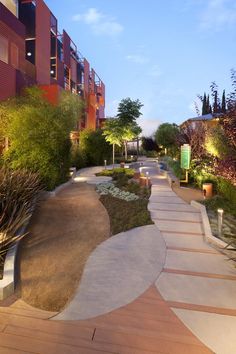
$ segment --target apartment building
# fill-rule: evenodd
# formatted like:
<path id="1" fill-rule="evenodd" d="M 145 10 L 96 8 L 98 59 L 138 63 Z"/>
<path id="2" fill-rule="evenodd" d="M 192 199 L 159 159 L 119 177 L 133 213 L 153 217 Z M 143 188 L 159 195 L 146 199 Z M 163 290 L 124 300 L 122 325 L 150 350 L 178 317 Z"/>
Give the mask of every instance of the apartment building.
<path id="1" fill-rule="evenodd" d="M 59 33 L 57 20 L 43 0 L 0 0 L 0 102 L 21 92 L 22 88 L 32 85 L 37 84 L 45 91 L 45 95 L 51 103 L 56 104 L 61 90 L 67 90 L 81 97 L 85 102 L 85 116 L 84 121 L 78 123 L 77 129 L 89 128 L 94 129 L 98 128 L 104 120 L 105 98 L 105 85 L 86 59 L 79 51 L 77 47 L 66 31 Z"/>

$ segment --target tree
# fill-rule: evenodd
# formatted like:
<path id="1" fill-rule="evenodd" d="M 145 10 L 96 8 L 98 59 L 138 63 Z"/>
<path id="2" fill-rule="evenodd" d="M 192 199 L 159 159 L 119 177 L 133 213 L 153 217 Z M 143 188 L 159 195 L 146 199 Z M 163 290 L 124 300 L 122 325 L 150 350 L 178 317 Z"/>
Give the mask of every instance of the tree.
<path id="1" fill-rule="evenodd" d="M 193 159 L 200 159 L 206 156 L 205 142 L 206 130 L 206 125 L 204 122 L 198 121 L 200 122 L 195 122 L 195 126 L 194 127 L 190 124 L 180 129 L 180 134 L 179 132 L 178 139 L 179 145 L 185 144 L 189 144 L 191 147 L 191 154 Z"/>
<path id="2" fill-rule="evenodd" d="M 127 99 L 122 99 L 118 107 L 118 112 L 117 117 L 118 117 L 121 124 L 127 125 L 135 123 L 136 121 L 142 114 L 140 111 L 143 106 L 143 105 L 138 99 L 136 100 L 132 100 L 129 98 L 125 98 Z"/>
<path id="3" fill-rule="evenodd" d="M 70 163 L 70 153 L 71 143 L 69 138 L 71 129 L 73 130 L 82 110 L 82 104 L 80 98 L 67 92 L 61 94 L 58 106 L 51 105 L 43 96 L 43 92 L 39 88 L 33 87 L 25 90 L 24 95 L 9 101 L 2 107 L 8 117 L 5 132 L 10 141 L 10 149 L 3 154 L 4 162 L 14 169 L 26 169 L 33 172 L 38 172 L 43 183 L 48 190 L 53 189 L 57 185 L 64 182 L 68 178 Z"/>
<path id="4" fill-rule="evenodd" d="M 222 113 L 226 113 L 226 103 L 225 90 L 223 90 L 222 98 L 221 107 L 221 111 Z"/>
<path id="5" fill-rule="evenodd" d="M 105 137 L 106 141 L 113 145 L 113 157 L 112 159 L 113 163 L 113 167 L 114 169 L 115 155 L 115 145 L 120 146 L 121 146 L 122 142 L 122 139 L 123 129 L 119 121 L 119 119 L 115 118 L 111 118 L 106 120 L 105 125 L 103 132 L 103 134 Z"/>
<path id="6" fill-rule="evenodd" d="M 127 145 L 128 141 L 130 141 L 138 137 L 139 135 L 142 131 L 141 127 L 140 127 L 135 123 L 127 125 L 126 125 L 122 127 L 123 129 L 122 135 L 122 139 L 124 144 L 125 150 L 125 157 L 126 161 L 128 157 L 127 149 Z"/>
<path id="7" fill-rule="evenodd" d="M 87 166 L 88 165 L 103 165 L 105 159 L 106 160 L 110 160 L 111 153 L 111 149 L 110 145 L 106 140 L 103 134 L 103 131 L 99 129 L 95 131 L 91 129 L 84 129 L 84 130 L 80 132 L 79 150 L 82 155 L 85 156 Z"/>
<path id="8" fill-rule="evenodd" d="M 159 151 L 160 149 L 155 140 L 151 137 L 142 137 L 142 146 L 145 151 Z"/>
<path id="9" fill-rule="evenodd" d="M 136 100 L 132 100 L 129 98 L 127 98 L 120 101 L 118 108 L 118 112 L 117 117 L 120 125 L 123 129 L 123 133 L 122 138 L 124 144 L 125 150 L 125 159 L 127 159 L 127 142 L 135 138 L 140 134 L 142 130 L 141 129 L 137 124 L 136 120 L 142 115 L 141 111 L 140 111 L 143 106 L 143 105 L 138 99 Z"/>
<path id="10" fill-rule="evenodd" d="M 206 115 L 208 113 L 207 104 L 207 100 L 206 93 L 204 93 L 204 95 L 202 103 L 202 115 Z"/>
<path id="11" fill-rule="evenodd" d="M 177 125 L 168 123 L 162 123 L 158 128 L 155 134 L 155 138 L 156 142 L 159 146 L 163 146 L 165 148 L 169 150 L 170 154 L 174 156 L 176 154 L 178 147 L 178 141 L 179 129 Z"/>

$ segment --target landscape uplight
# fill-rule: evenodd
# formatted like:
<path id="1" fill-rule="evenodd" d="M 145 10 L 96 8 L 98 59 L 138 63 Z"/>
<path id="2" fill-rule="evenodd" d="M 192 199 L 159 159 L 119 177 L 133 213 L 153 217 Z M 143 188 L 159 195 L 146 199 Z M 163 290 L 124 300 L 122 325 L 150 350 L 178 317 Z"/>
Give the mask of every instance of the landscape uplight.
<path id="1" fill-rule="evenodd" d="M 218 216 L 218 236 L 220 237 L 222 236 L 223 222 L 223 216 L 224 210 L 220 208 L 220 209 L 217 210 Z"/>

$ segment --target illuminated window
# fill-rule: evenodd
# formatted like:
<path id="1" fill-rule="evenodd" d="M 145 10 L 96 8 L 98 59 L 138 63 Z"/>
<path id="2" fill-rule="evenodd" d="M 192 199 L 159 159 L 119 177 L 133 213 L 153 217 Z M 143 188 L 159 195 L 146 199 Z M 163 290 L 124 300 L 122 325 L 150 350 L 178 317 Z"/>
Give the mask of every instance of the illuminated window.
<path id="1" fill-rule="evenodd" d="M 7 38 L 4 37 L 0 35 L 0 60 L 6 63 L 8 63 L 8 42 Z"/>
<path id="2" fill-rule="evenodd" d="M 18 5 L 19 1 L 17 0 L 1 0 L 1 1 L 5 7 L 7 7 L 9 10 L 10 11 L 17 17 L 18 17 Z"/>
<path id="3" fill-rule="evenodd" d="M 11 65 L 17 69 L 19 68 L 19 50 L 17 46 L 15 44 L 11 43 Z"/>

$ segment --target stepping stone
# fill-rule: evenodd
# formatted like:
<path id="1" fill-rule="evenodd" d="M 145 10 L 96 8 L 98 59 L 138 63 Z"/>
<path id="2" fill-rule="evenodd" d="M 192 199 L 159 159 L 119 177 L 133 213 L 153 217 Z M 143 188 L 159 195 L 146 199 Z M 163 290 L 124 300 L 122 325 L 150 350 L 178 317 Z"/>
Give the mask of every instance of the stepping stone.
<path id="1" fill-rule="evenodd" d="M 174 204 L 188 204 L 180 198 L 175 196 L 171 197 L 173 196 L 158 197 L 160 196 L 151 195 L 150 200 L 149 198 L 150 202 L 153 202 L 165 203 Z"/>
<path id="2" fill-rule="evenodd" d="M 178 302 L 192 304 L 216 307 L 234 309 L 236 309 L 236 281 L 192 276 L 184 275 L 180 274 L 176 275 L 177 274 L 162 273 L 156 282 L 156 286 L 158 290 L 164 298 L 165 300 Z"/>
<path id="3" fill-rule="evenodd" d="M 188 204 L 175 204 L 156 202 L 149 202 L 148 207 L 149 210 L 153 210 L 170 211 L 179 211 L 190 212 L 199 213 L 201 212 L 197 209 L 193 207 Z"/>
<path id="4" fill-rule="evenodd" d="M 199 272 L 211 274 L 218 274 L 225 275 L 236 276 L 236 270 L 229 261 L 226 256 L 219 254 L 212 254 L 192 252 L 176 250 L 168 250 L 166 259 L 165 268 L 170 269 L 174 269 L 182 271 Z"/>
<path id="5" fill-rule="evenodd" d="M 201 215 L 197 213 L 189 213 L 178 211 L 151 211 L 151 217 L 152 219 L 169 220 L 186 221 L 197 222 L 201 222 Z"/>
<path id="6" fill-rule="evenodd" d="M 179 234 L 163 232 L 162 235 L 164 237 L 167 247 L 192 248 L 209 250 L 214 250 L 214 248 L 209 245 L 205 242 L 204 241 L 202 237 L 196 237 L 196 235 L 184 234 Z"/>
<path id="7" fill-rule="evenodd" d="M 196 223 L 179 221 L 173 221 L 169 220 L 165 221 L 161 220 L 155 220 L 156 219 L 153 220 L 161 232 L 166 231 L 173 232 L 186 233 L 199 234 L 203 234 L 203 231 L 200 223 Z"/>

